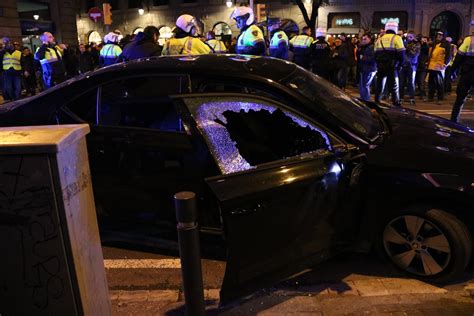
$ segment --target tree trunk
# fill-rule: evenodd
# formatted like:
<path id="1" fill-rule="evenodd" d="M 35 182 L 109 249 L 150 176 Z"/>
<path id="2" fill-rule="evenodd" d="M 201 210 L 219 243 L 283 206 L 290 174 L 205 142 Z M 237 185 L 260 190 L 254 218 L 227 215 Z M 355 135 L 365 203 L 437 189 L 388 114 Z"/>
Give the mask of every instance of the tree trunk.
<path id="1" fill-rule="evenodd" d="M 309 15 L 304 5 L 303 0 L 295 0 L 295 1 L 299 8 L 308 27 L 310 27 L 313 33 L 314 34 L 315 34 L 315 30 L 316 22 L 318 15 L 318 10 L 320 6 L 324 3 L 328 3 L 328 0 L 313 0 L 312 3 L 311 15 Z"/>

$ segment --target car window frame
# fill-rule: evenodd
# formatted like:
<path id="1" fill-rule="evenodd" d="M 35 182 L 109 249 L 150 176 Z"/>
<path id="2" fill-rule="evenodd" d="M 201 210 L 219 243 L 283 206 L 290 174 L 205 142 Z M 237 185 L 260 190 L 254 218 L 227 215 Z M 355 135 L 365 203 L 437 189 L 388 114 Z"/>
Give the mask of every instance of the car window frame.
<path id="1" fill-rule="evenodd" d="M 98 109 L 99 101 L 101 93 L 101 86 L 99 85 L 94 85 L 94 87 L 87 90 L 79 95 L 75 97 L 67 103 L 61 106 L 60 109 L 62 111 L 68 115 L 71 116 L 81 122 L 93 126 L 97 126 L 98 120 Z M 95 89 L 96 91 L 95 112 L 95 122 L 93 123 L 87 121 L 83 118 L 78 115 L 72 110 L 70 109 L 69 104 L 88 93 Z"/>
<path id="2" fill-rule="evenodd" d="M 322 157 L 328 155 L 334 155 L 342 148 L 346 148 L 347 144 L 336 134 L 320 123 L 315 121 L 306 115 L 276 100 L 257 95 L 251 95 L 240 93 L 192 93 L 184 95 L 175 95 L 171 97 L 174 99 L 179 100 L 180 106 L 186 113 L 187 120 L 189 120 L 192 126 L 193 134 L 197 133 L 207 147 L 217 166 L 218 164 L 218 160 L 210 149 L 205 136 L 198 125 L 187 105 L 184 99 L 189 98 L 197 98 L 202 97 L 206 98 L 213 97 L 238 97 L 251 98 L 272 104 L 277 108 L 281 108 L 286 111 L 323 131 L 328 136 L 332 149 L 322 150 L 315 151 L 273 161 L 262 163 L 252 168 L 231 173 L 224 173 L 219 169 L 220 174 L 214 177 L 220 177 L 237 175 L 252 172 L 257 169 L 261 171 L 261 168 L 269 168 L 280 165 L 284 165 L 308 159 L 313 159 Z"/>

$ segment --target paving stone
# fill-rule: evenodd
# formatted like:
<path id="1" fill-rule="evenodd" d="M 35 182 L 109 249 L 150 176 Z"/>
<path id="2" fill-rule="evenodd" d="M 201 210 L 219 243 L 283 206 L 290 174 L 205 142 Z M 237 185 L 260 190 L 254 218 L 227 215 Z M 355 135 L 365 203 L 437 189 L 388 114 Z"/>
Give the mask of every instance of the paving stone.
<path id="1" fill-rule="evenodd" d="M 149 292 L 148 290 L 138 290 L 136 291 L 122 291 L 118 299 L 121 302 L 139 302 L 146 301 L 148 300 Z"/>
<path id="2" fill-rule="evenodd" d="M 388 295 L 389 293 L 380 279 L 368 279 L 364 280 L 354 280 L 353 282 L 360 296 L 379 296 Z"/>
<path id="3" fill-rule="evenodd" d="M 116 300 L 118 299 L 121 291 L 117 290 L 113 291 L 109 291 L 109 298 L 111 301 Z"/>
<path id="4" fill-rule="evenodd" d="M 177 302 L 179 297 L 179 291 L 175 290 L 157 290 L 155 291 L 150 291 L 148 297 L 148 301 L 153 302 Z"/>
<path id="5" fill-rule="evenodd" d="M 418 293 L 446 293 L 449 292 L 445 289 L 438 287 L 413 279 L 388 278 L 379 279 L 390 294 L 395 294 Z"/>

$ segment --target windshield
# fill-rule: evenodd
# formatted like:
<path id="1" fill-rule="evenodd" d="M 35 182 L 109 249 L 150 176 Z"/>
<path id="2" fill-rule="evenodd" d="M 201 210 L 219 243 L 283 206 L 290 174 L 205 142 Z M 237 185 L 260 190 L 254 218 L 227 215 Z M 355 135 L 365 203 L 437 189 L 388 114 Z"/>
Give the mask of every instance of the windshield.
<path id="1" fill-rule="evenodd" d="M 283 84 L 293 89 L 313 102 L 316 107 L 321 107 L 326 111 L 330 113 L 339 120 L 343 122 L 346 127 L 352 132 L 366 139 L 372 140 L 378 136 L 382 130 L 380 123 L 374 116 L 370 108 L 360 101 L 352 97 L 325 80 L 309 72 L 302 69 L 297 69 L 294 73 L 283 80 Z"/>

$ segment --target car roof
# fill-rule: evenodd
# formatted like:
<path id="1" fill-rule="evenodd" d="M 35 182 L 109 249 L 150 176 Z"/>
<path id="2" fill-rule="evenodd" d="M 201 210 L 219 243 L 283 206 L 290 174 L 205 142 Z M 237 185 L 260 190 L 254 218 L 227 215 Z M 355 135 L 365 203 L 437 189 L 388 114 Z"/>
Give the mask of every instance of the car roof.
<path id="1" fill-rule="evenodd" d="M 231 74 L 235 76 L 251 74 L 276 81 L 280 81 L 294 72 L 298 68 L 295 64 L 287 61 L 275 58 L 246 55 L 222 54 L 210 54 L 206 55 L 168 56 L 153 57 L 130 61 L 105 67 L 92 73 L 98 75 L 110 72 L 115 72 L 124 68 L 130 71 L 151 71 L 155 70 L 159 73 L 164 71 L 169 72 L 183 72 L 208 74 Z"/>

